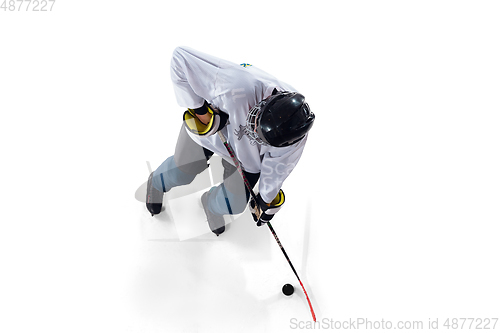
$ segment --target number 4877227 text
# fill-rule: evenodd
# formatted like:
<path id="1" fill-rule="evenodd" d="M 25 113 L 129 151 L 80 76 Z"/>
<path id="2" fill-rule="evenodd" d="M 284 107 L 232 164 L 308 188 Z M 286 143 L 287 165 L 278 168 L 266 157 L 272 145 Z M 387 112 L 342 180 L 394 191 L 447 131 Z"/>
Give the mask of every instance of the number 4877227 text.
<path id="1" fill-rule="evenodd" d="M 35 11 L 37 12 L 52 11 L 56 0 L 5 0 L 1 1 L 0 10 L 7 11 Z"/>

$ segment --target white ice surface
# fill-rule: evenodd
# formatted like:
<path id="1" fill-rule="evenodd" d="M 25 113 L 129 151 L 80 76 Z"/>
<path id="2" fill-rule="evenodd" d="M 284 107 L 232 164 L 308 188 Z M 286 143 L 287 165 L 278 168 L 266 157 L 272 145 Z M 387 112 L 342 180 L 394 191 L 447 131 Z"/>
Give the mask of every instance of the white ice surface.
<path id="1" fill-rule="evenodd" d="M 174 152 L 182 111 L 175 101 L 169 75 L 170 56 L 175 47 L 183 44 L 238 63 L 249 62 L 301 90 L 317 117 L 301 161 L 282 187 L 288 201 L 272 223 L 306 286 L 320 321 L 365 318 L 372 321 L 422 321 L 426 329 L 430 318 L 443 324 L 447 318 L 494 318 L 500 315 L 499 221 L 500 157 L 500 83 L 500 26 L 498 1 L 251 1 L 56 1 L 52 11 L 42 12 L 19 10 L 0 9 L 0 140 L 1 144 L 0 189 L 0 333 L 22 333 L 295 332 L 292 322 L 305 327 L 310 319 L 308 306 L 287 263 L 268 230 L 255 227 L 246 212 L 218 238 L 208 233 L 181 241 L 171 207 L 153 219 L 133 194 L 148 179 L 147 160 L 154 169 Z M 297 291 L 290 299 L 279 294 L 284 283 L 293 283 Z M 188 222 L 204 224 L 199 208 Z"/>
<path id="2" fill-rule="evenodd" d="M 223 318 L 223 323 L 213 319 L 214 325 L 203 325 L 203 331 L 231 330 L 238 321 L 242 326 L 241 331 L 264 331 L 270 328 L 261 321 L 270 317 L 301 318 L 309 321 L 312 317 L 309 311 L 308 304 L 299 284 L 280 249 L 267 227 L 257 228 L 248 211 L 233 217 L 226 216 L 226 231 L 218 238 L 209 230 L 200 200 L 201 194 L 209 188 L 170 200 L 171 192 L 165 195 L 166 205 L 161 214 L 153 217 L 144 208 L 140 209 L 142 237 L 145 242 L 152 242 L 148 247 L 146 257 L 157 256 L 159 261 L 157 267 L 147 267 L 146 271 L 152 270 L 158 277 L 158 285 L 151 287 L 151 274 L 142 272 L 137 277 L 136 285 L 137 293 L 134 300 L 140 310 L 143 306 L 154 319 L 167 324 L 174 318 L 179 321 L 179 330 L 183 329 L 196 331 L 201 322 L 210 321 L 209 318 Z M 303 240 L 306 219 L 303 211 L 287 214 L 296 218 L 288 225 L 294 229 L 293 233 L 283 230 L 283 241 L 286 250 L 299 274 L 304 274 L 304 257 L 306 253 Z M 281 293 L 281 287 L 286 283 L 292 283 L 297 289 L 294 295 L 287 297 Z M 182 303 L 183 294 L 199 295 L 195 301 L 185 301 L 187 307 L 179 307 L 172 298 Z M 167 307 L 167 312 L 174 314 L 163 319 L 161 314 L 154 315 L 158 308 Z M 199 183 L 199 178 L 207 178 L 213 168 L 209 168 L 194 181 Z M 174 252 L 162 259 L 164 251 Z M 280 227 L 278 223 L 275 228 L 280 238 Z M 190 320 L 193 316 L 198 319 L 194 323 Z M 172 267 L 177 267 L 174 273 Z M 152 303 L 154 308 L 150 309 Z"/>

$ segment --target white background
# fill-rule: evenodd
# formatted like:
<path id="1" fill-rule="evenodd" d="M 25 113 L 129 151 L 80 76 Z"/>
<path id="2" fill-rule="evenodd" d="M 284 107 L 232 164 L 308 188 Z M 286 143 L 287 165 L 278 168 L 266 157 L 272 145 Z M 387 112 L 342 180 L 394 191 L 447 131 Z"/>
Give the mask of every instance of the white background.
<path id="1" fill-rule="evenodd" d="M 304 94 L 317 118 L 302 160 L 286 182 L 287 205 L 273 223 L 309 291 L 319 319 L 421 320 L 427 325 L 428 318 L 500 317 L 499 223 L 500 175 L 500 98 L 500 5 L 495 1 L 251 1 L 56 1 L 52 12 L 0 11 L 1 211 L 0 250 L 0 332 L 287 332 L 293 317 L 305 324 L 312 319 L 294 276 L 268 231 L 251 226 L 247 236 L 236 236 L 238 228 L 232 228 L 215 241 L 182 242 L 150 241 L 143 236 L 145 207 L 133 195 L 148 176 L 146 160 L 155 167 L 173 153 L 182 111 L 176 104 L 169 76 L 170 53 L 181 44 L 239 63 L 248 62 L 293 85 Z M 280 286 L 287 282 L 295 284 L 296 292 L 290 299 L 280 295 Z"/>

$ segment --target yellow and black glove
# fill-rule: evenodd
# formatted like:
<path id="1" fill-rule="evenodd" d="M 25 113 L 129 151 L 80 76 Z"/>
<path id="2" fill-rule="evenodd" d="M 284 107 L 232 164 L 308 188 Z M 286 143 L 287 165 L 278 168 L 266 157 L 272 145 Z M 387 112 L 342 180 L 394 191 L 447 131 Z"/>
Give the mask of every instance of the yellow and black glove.
<path id="1" fill-rule="evenodd" d="M 186 127 L 189 131 L 201 137 L 206 137 L 214 134 L 221 129 L 227 124 L 228 116 L 227 114 L 221 111 L 216 112 L 206 101 L 202 107 L 195 109 L 189 109 L 183 113 L 183 120 Z M 207 113 L 211 115 L 210 121 L 206 124 L 203 124 L 198 118 L 195 114 L 203 115 Z"/>
<path id="2" fill-rule="evenodd" d="M 284 192 L 280 189 L 277 195 L 272 202 L 268 204 L 264 202 L 259 192 L 257 196 L 257 204 L 252 197 L 249 204 L 250 208 L 250 211 L 254 220 L 257 224 L 259 226 L 270 221 L 274 216 L 281 208 L 285 201 L 285 197 Z"/>

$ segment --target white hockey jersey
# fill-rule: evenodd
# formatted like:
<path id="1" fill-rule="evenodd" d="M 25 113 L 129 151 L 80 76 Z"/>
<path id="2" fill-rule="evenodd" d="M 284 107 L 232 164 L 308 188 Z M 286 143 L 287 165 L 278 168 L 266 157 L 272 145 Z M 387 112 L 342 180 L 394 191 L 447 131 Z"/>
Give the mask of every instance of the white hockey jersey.
<path id="1" fill-rule="evenodd" d="M 223 132 L 234 151 L 244 170 L 251 173 L 260 173 L 259 189 L 262 199 L 266 202 L 271 202 L 278 193 L 284 181 L 293 169 L 299 160 L 307 140 L 307 135 L 299 142 L 291 146 L 281 148 L 257 144 L 244 133 L 244 129 L 248 112 L 256 104 L 272 94 L 273 89 L 280 91 L 296 91 L 293 87 L 260 70 L 254 66 L 246 64 L 239 65 L 186 47 L 179 47 L 174 50 L 171 62 L 171 76 L 177 101 L 180 106 L 193 109 L 202 106 L 205 100 L 215 107 L 229 115 L 229 122 Z M 187 131 L 193 140 L 233 164 L 232 160 L 226 149 L 217 135 L 201 138 Z"/>

